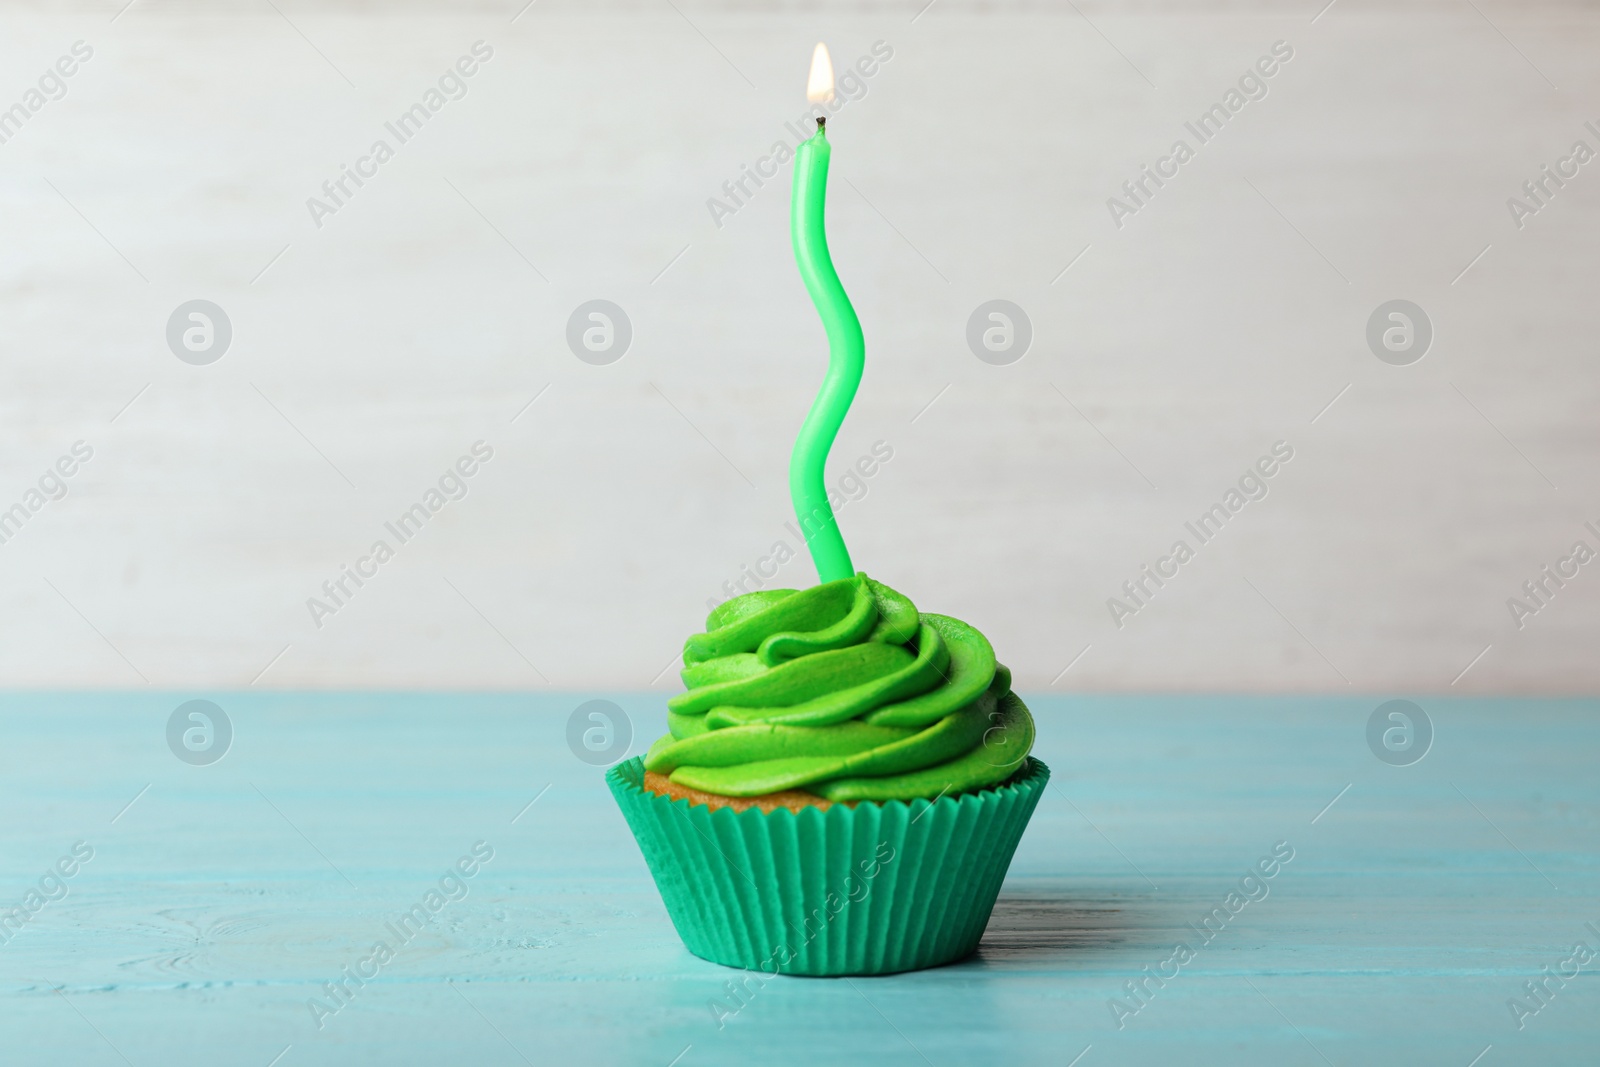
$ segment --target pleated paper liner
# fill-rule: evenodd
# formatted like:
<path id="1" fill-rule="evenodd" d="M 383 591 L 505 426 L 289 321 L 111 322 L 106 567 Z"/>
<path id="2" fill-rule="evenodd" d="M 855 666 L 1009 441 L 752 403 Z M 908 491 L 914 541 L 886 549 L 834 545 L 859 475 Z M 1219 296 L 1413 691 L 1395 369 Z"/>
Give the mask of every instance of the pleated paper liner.
<path id="1" fill-rule="evenodd" d="M 728 966 L 792 975 L 879 975 L 931 967 L 963 958 L 976 950 L 1017 845 L 1048 780 L 1049 768 L 1032 757 L 1013 779 L 997 787 L 931 801 L 843 804 L 799 811 L 717 808 L 671 799 L 643 788 L 643 760 L 637 757 L 612 767 L 606 779 L 641 849 L 679 936 L 694 955 Z"/>

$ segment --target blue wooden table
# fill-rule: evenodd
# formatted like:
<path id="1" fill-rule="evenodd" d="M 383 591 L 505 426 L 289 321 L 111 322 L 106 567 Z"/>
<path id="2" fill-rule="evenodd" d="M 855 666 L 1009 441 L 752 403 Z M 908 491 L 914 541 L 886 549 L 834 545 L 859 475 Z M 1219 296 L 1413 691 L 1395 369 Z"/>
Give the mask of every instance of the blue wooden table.
<path id="1" fill-rule="evenodd" d="M 660 695 L 209 694 L 232 724 L 227 755 L 208 765 L 179 761 L 167 741 L 168 718 L 191 694 L 0 696 L 5 742 L 0 748 L 0 1063 L 73 1065 L 630 1064 L 950 1065 L 1439 1064 L 1600 1063 L 1600 959 L 1574 962 L 1577 942 L 1600 952 L 1600 702 L 1418 699 L 1435 732 L 1426 758 L 1405 766 L 1380 761 L 1366 737 L 1375 698 L 1041 697 L 1032 700 L 1053 782 L 1022 843 L 979 954 L 958 966 L 875 980 L 778 978 L 734 996 L 728 971 L 690 956 L 679 943 L 600 773 L 568 749 L 568 716 L 581 701 L 604 696 L 629 714 L 635 753 L 664 727 Z M 1277 849 L 1272 877 L 1243 877 Z"/>

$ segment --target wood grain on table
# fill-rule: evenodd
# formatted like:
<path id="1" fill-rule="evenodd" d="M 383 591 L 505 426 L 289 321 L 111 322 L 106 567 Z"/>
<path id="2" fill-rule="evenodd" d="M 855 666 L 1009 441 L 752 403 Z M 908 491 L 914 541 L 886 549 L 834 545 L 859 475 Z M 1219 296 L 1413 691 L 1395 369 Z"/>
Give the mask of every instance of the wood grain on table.
<path id="1" fill-rule="evenodd" d="M 646 694 L 210 694 L 233 725 L 230 751 L 210 766 L 181 763 L 166 745 L 167 718 L 192 693 L 1 696 L 0 796 L 5 814 L 0 860 L 0 1063 L 21 1065 L 620 1064 L 1128 1065 L 1209 1063 L 1498 1065 L 1596 1062 L 1600 1027 L 1600 960 L 1555 980 L 1578 941 L 1600 950 L 1599 701 L 1417 698 L 1435 728 L 1431 752 L 1410 767 L 1380 763 L 1365 742 L 1375 698 L 1034 696 L 1039 748 L 1055 776 L 1019 850 L 979 954 L 957 966 L 887 978 L 754 980 L 690 956 L 680 944 L 601 774 L 567 748 L 567 717 L 584 699 L 611 698 L 630 716 L 635 753 L 664 728 L 663 699 Z M 1205 942 L 1195 929 L 1274 847 L 1292 857 Z M 390 929 L 432 890 L 446 898 L 428 925 L 403 943 Z M 25 922 L 3 923 L 43 882 L 43 903 Z M 440 883 L 475 847 L 493 856 Z M 378 939 L 399 947 L 380 965 L 370 951 Z M 1168 963 L 1180 941 L 1194 953 L 1181 967 Z M 1540 1010 L 1514 1019 L 1510 998 Z"/>

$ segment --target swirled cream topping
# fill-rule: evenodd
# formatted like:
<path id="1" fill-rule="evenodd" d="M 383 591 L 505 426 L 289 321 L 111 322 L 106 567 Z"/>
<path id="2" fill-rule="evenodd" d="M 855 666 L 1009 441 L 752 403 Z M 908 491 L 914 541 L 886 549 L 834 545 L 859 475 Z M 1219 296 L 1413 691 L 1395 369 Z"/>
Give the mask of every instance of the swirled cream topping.
<path id="1" fill-rule="evenodd" d="M 687 788 L 738 798 L 800 789 L 833 801 L 878 801 L 932 798 L 990 787 L 1012 776 L 1022 766 L 1034 740 L 1034 723 L 983 633 L 955 618 L 919 613 L 909 598 L 863 574 L 801 590 L 762 590 L 720 604 L 685 645 L 681 676 L 688 690 L 668 701 L 670 733 L 656 741 L 645 757 L 645 767 Z"/>

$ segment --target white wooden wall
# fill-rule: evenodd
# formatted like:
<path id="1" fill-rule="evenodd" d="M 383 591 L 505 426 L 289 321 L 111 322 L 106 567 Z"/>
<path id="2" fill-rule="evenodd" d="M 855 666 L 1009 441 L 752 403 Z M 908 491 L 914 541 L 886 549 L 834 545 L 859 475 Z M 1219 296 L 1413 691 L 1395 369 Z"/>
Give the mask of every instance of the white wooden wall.
<path id="1" fill-rule="evenodd" d="M 12 687 L 675 687 L 667 665 L 726 580 L 788 540 L 787 452 L 827 356 L 787 246 L 788 169 L 715 222 L 706 201 L 791 134 L 812 43 L 826 39 L 841 70 L 884 41 L 893 53 L 831 122 L 830 242 L 867 334 L 869 370 L 831 463 L 839 474 L 880 440 L 894 450 L 840 517 L 859 568 L 988 633 L 1024 688 L 1593 693 L 1600 679 L 1600 565 L 1586 565 L 1519 621 L 1506 602 L 1581 540 L 1600 550 L 1596 353 L 1600 162 L 1582 166 L 1533 214 L 1514 221 L 1507 202 L 1581 140 L 1600 151 L 1600 19 L 1591 5 L 1294 3 L 1254 7 L 876 5 L 767 13 L 690 3 L 597 9 L 555 0 L 448 10 L 305 4 L 210 6 L 118 3 L 0 7 L 0 109 L 15 103 L 80 40 L 94 52 L 0 149 L 0 509 L 19 502 L 78 440 L 94 452 L 0 549 L 0 683 Z M 567 316 L 596 297 L 625 308 L 634 338 L 620 362 L 590 366 L 567 350 Z M 1367 317 L 1393 298 L 1421 305 L 1435 334 L 1420 362 L 1390 366 L 1368 350 Z M 990 366 L 967 348 L 967 317 L 990 298 L 1022 306 L 1034 336 L 1020 362 Z M 168 350 L 166 320 L 191 298 L 222 306 L 234 336 L 220 361 L 194 367 Z M 384 530 L 480 440 L 494 453 L 407 545 Z M 1184 531 L 1281 440 L 1294 454 L 1209 544 Z M 1207 144 L 1184 130 L 1281 40 L 1294 54 Z M 494 53 L 405 145 L 384 130 L 481 39 Z M 306 201 L 385 136 L 396 153 L 318 227 Z M 397 551 L 319 627 L 306 603 L 381 537 Z M 1118 227 L 1106 202 L 1182 137 L 1195 154 Z M 1118 627 L 1106 602 L 1182 538 L 1195 554 Z M 780 568 L 775 584 L 814 581 L 804 557 Z"/>

